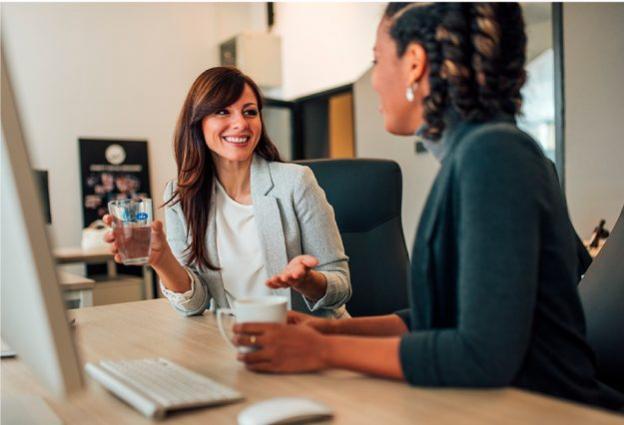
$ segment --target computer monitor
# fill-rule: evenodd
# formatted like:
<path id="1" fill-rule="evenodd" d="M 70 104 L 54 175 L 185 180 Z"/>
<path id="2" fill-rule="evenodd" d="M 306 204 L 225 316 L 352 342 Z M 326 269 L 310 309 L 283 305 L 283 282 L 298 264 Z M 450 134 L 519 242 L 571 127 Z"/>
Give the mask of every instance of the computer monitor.
<path id="1" fill-rule="evenodd" d="M 42 205 L 29 160 L 4 56 L 4 46 L 2 46 L 1 71 L 1 133 L 2 137 L 1 168 L 1 218 L 0 284 L 1 292 L 1 338 L 16 352 L 19 359 L 27 364 L 34 373 L 53 395 L 61 397 L 77 391 L 83 387 L 82 372 L 69 325 L 46 230 Z"/>

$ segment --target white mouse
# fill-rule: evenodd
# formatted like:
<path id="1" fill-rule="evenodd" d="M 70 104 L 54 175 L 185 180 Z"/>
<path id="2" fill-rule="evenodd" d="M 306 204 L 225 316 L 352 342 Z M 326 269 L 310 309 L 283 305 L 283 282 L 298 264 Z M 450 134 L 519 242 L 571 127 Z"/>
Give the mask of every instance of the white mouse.
<path id="1" fill-rule="evenodd" d="M 304 421 L 308 422 L 314 420 L 327 419 L 333 416 L 332 410 L 325 404 L 305 398 L 289 397 L 278 397 L 253 404 L 240 412 L 238 416 L 238 425 L 260 425 L 283 424 L 292 424 Z"/>

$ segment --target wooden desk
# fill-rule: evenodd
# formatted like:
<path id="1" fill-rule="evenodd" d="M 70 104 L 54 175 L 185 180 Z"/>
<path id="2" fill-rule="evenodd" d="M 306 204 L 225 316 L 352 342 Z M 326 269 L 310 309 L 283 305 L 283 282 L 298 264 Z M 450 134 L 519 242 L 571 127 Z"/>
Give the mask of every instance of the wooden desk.
<path id="1" fill-rule="evenodd" d="M 234 424 L 239 412 L 252 403 L 278 396 L 306 396 L 323 401 L 335 410 L 335 424 L 411 424 L 415 423 L 456 424 L 604 424 L 624 424 L 623 416 L 514 389 L 496 390 L 470 390 L 413 388 L 404 383 L 372 378 L 346 371 L 331 371 L 320 374 L 280 375 L 257 374 L 246 370 L 235 358 L 235 353 L 220 337 L 213 314 L 208 311 L 201 317 L 184 318 L 175 313 L 164 299 L 153 300 L 88 308 L 70 311 L 69 315 L 77 320 L 75 335 L 83 361 L 129 358 L 164 357 L 239 390 L 246 396 L 246 400 L 236 404 L 177 413 L 167 418 L 166 423 L 196 424 L 200 423 Z M 28 369 L 17 359 L 2 360 L 2 391 L 11 394 L 35 394 L 44 397 L 51 407 L 66 424 L 81 423 L 102 423 L 147 424 L 151 422 L 104 390 L 99 384 L 89 380 L 89 389 L 71 401 L 54 401 L 43 391 Z"/>
<path id="2" fill-rule="evenodd" d="M 84 263 L 86 264 L 103 263 L 107 263 L 107 274 L 112 277 L 116 276 L 116 265 L 112 254 L 106 249 L 95 249 L 87 250 L 77 247 L 67 247 L 63 248 L 57 248 L 52 251 L 58 264 Z"/>
<path id="3" fill-rule="evenodd" d="M 93 306 L 93 289 L 95 286 L 95 280 L 91 279 L 75 274 L 63 271 L 58 271 L 61 287 L 64 293 L 65 299 L 70 301 L 77 300 L 79 303 L 79 307 L 88 307 Z"/>
<path id="4" fill-rule="evenodd" d="M 92 249 L 86 250 L 79 247 L 66 247 L 64 248 L 57 248 L 53 250 L 53 254 L 56 260 L 57 264 L 64 265 L 62 264 L 82 263 L 86 264 L 103 263 L 107 263 L 107 276 L 112 280 L 118 276 L 114 257 L 106 248 L 96 249 Z M 147 265 L 143 267 L 143 276 L 142 280 L 143 288 L 143 298 L 148 299 L 154 298 L 154 293 L 152 285 L 152 269 Z"/>

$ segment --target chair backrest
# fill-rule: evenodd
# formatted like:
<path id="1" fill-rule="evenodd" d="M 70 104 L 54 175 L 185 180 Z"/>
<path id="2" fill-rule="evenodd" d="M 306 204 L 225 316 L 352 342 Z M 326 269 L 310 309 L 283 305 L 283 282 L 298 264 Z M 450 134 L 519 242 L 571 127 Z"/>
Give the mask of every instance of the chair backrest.
<path id="1" fill-rule="evenodd" d="M 593 261 L 579 285 L 579 292 L 585 313 L 587 326 L 587 337 L 590 344 L 596 353 L 598 364 L 598 376 L 600 380 L 620 391 L 624 391 L 624 207 L 619 218 L 599 254 Z"/>
<path id="2" fill-rule="evenodd" d="M 324 160 L 305 160 L 296 162 L 310 167 L 327 196 L 329 202 L 334 208 L 337 222 L 349 260 L 353 295 L 347 306 L 349 313 L 354 316 L 388 314 L 407 307 L 407 283 L 409 268 L 409 261 L 401 222 L 402 178 L 400 167 L 396 162 L 385 160 L 361 159 L 350 159 Z"/>

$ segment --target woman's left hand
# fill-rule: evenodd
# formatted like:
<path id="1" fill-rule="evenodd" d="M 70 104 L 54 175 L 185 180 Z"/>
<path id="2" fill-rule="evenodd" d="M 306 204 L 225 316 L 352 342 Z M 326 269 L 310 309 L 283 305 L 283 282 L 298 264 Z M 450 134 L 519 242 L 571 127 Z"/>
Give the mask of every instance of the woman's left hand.
<path id="1" fill-rule="evenodd" d="M 239 353 L 237 359 L 245 364 L 247 369 L 259 372 L 282 373 L 309 372 L 319 371 L 327 368 L 325 350 L 327 346 L 325 342 L 326 337 L 308 326 L 267 323 L 244 323 L 234 325 L 234 343 L 238 346 L 253 346 L 258 350 L 248 353 Z"/>
<path id="2" fill-rule="evenodd" d="M 311 270 L 319 264 L 318 259 L 310 255 L 301 255 L 292 259 L 280 274 L 275 275 L 266 281 L 267 286 L 274 289 L 291 287 L 300 292 L 309 299 L 313 300 L 317 300 L 323 297 L 326 291 L 327 283 L 325 276 L 321 273 Z"/>

